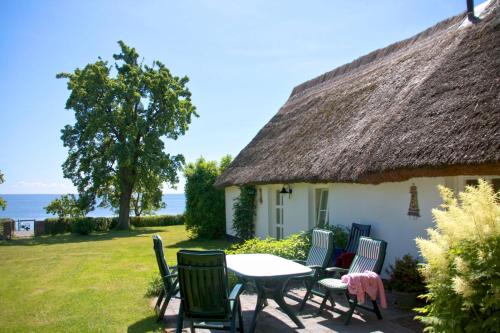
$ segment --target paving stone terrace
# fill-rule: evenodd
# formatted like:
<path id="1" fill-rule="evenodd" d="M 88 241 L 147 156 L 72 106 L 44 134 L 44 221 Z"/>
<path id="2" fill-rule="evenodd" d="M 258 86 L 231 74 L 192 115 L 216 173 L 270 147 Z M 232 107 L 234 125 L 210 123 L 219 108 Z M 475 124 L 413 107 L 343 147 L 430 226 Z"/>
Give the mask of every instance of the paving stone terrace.
<path id="1" fill-rule="evenodd" d="M 325 332 L 336 333 L 380 332 L 409 333 L 422 332 L 423 327 L 413 319 L 415 314 L 408 311 L 398 309 L 391 305 L 393 303 L 390 294 L 387 295 L 389 305 L 387 309 L 382 309 L 383 320 L 378 320 L 375 314 L 361 309 L 357 309 L 349 325 L 344 325 L 343 316 L 327 309 L 319 316 L 315 316 L 322 299 L 316 296 L 308 302 L 303 312 L 299 317 L 304 325 L 305 329 L 298 329 L 295 325 L 279 307 L 270 299 L 269 304 L 259 315 L 255 332 L 280 332 L 321 333 Z M 244 293 L 241 297 L 245 329 L 249 328 L 256 301 L 256 295 Z M 167 309 L 164 320 L 165 332 L 175 332 L 177 313 L 179 305 L 179 300 L 173 298 Z M 300 298 L 304 296 L 305 290 L 300 288 L 294 288 L 288 294 L 286 301 L 297 312 Z M 337 307 L 342 310 L 347 310 L 347 304 L 342 297 L 336 297 Z M 183 332 L 189 332 L 189 323 L 185 321 Z M 196 329 L 196 332 L 218 332 L 220 331 Z"/>

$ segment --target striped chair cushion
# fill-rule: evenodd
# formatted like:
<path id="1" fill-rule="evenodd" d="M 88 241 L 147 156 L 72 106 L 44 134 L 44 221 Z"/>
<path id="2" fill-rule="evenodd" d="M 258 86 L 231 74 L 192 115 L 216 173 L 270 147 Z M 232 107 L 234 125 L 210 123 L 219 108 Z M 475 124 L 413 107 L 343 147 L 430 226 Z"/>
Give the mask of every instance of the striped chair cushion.
<path id="1" fill-rule="evenodd" d="M 366 237 L 361 237 L 359 243 L 358 250 L 349 270 L 349 273 L 361 273 L 367 270 L 372 271 L 379 273 L 381 268 L 381 260 L 383 263 L 383 257 L 385 257 L 385 252 L 386 244 L 384 241 L 371 239 Z"/>
<path id="2" fill-rule="evenodd" d="M 307 258 L 306 263 L 307 266 L 312 266 L 316 265 L 326 267 L 333 251 L 333 235 L 331 231 L 321 230 L 313 230 L 312 235 L 312 245 Z"/>
<path id="3" fill-rule="evenodd" d="M 328 278 L 324 279 L 323 279 L 318 282 L 321 286 L 329 290 L 347 290 L 347 284 L 342 282 L 340 279 Z"/>

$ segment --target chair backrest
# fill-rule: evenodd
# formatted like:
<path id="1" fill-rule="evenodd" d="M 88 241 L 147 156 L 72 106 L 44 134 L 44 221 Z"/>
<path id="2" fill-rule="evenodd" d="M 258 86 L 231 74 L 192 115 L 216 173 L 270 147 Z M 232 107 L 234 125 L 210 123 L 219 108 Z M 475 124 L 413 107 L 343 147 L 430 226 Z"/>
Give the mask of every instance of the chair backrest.
<path id="1" fill-rule="evenodd" d="M 333 235 L 332 231 L 317 229 L 312 230 L 312 238 L 311 247 L 306 261 L 306 265 L 309 266 L 317 265 L 326 268 L 330 262 L 334 250 Z"/>
<path id="2" fill-rule="evenodd" d="M 225 253 L 219 250 L 205 251 L 182 250 L 177 253 L 178 267 L 177 265 L 180 291 L 184 312 L 187 318 L 210 320 L 217 319 L 226 319 L 231 317 L 230 306 L 228 298 L 228 284 Z"/>
<path id="3" fill-rule="evenodd" d="M 349 252 L 356 253 L 357 251 L 358 246 L 360 237 L 364 236 L 365 237 L 369 237 L 371 228 L 371 225 L 365 225 L 356 223 L 352 223 L 348 241 L 347 245 L 345 249 L 345 252 Z"/>
<path id="4" fill-rule="evenodd" d="M 154 249 L 156 256 L 158 266 L 163 282 L 165 289 L 168 290 L 172 287 L 173 281 L 170 275 L 170 269 L 164 257 L 163 244 L 161 237 L 158 235 L 153 235 L 153 241 Z"/>
<path id="5" fill-rule="evenodd" d="M 349 269 L 349 273 L 361 273 L 367 270 L 380 274 L 385 258 L 386 250 L 387 246 L 387 242 L 381 240 L 377 240 L 366 237 L 360 237 L 358 249 L 351 265 Z"/>

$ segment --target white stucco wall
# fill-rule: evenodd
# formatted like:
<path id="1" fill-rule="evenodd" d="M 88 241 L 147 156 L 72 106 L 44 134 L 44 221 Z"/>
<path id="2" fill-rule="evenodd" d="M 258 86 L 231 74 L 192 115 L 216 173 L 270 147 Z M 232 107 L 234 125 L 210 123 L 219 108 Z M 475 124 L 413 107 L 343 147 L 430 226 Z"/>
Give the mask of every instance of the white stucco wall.
<path id="1" fill-rule="evenodd" d="M 419 236 L 426 236 L 425 229 L 433 226 L 431 210 L 441 204 L 441 200 L 437 188 L 440 184 L 444 185 L 444 178 L 440 177 L 434 178 L 417 178 L 403 182 L 385 183 L 377 185 L 343 184 L 333 184 L 330 191 L 329 204 L 330 224 L 341 224 L 349 226 L 354 222 L 372 225 L 371 237 L 386 240 L 388 244 L 387 252 L 384 266 L 393 263 L 396 257 L 400 257 L 407 253 L 418 257 L 418 251 L 414 239 Z M 417 186 L 420 217 L 416 219 L 407 216 L 410 199 L 409 189 L 413 183 Z"/>
<path id="2" fill-rule="evenodd" d="M 233 215 L 233 209 L 234 199 L 235 199 L 239 196 L 240 192 L 239 188 L 235 186 L 230 186 L 232 187 L 226 187 L 225 190 L 225 200 L 226 222 L 226 233 L 229 235 L 235 235 L 235 233 L 232 227 Z"/>

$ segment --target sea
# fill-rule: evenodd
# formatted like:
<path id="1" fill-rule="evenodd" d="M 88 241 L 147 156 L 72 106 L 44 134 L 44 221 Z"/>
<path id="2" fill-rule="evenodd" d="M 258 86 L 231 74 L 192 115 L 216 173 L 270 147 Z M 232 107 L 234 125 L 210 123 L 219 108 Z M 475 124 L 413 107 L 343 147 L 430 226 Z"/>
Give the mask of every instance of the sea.
<path id="1" fill-rule="evenodd" d="M 5 210 L 0 210 L 0 218 L 10 218 L 16 220 L 28 219 L 32 220 L 33 219 L 39 220 L 54 216 L 46 213 L 44 208 L 53 200 L 61 196 L 57 194 L 0 194 L 0 196 L 7 202 L 7 206 Z M 163 197 L 163 201 L 166 205 L 165 209 L 158 210 L 155 214 L 157 215 L 176 214 L 182 214 L 185 209 L 185 194 L 165 194 Z M 93 211 L 89 212 L 86 216 L 97 217 L 106 217 L 115 216 L 116 214 L 110 209 L 96 207 Z"/>

